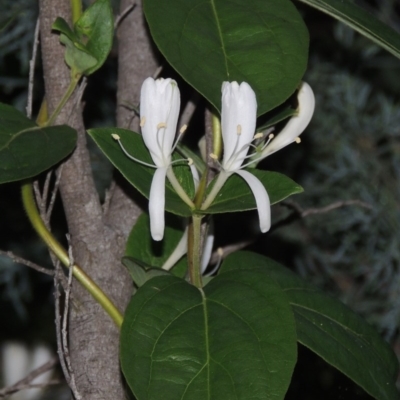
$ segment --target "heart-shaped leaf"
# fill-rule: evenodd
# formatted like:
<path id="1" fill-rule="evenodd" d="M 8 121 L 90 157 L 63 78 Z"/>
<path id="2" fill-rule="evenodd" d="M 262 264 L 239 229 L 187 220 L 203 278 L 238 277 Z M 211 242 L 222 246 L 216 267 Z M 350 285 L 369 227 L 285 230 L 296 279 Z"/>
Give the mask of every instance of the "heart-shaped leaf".
<path id="1" fill-rule="evenodd" d="M 205 212 L 212 214 L 250 210 L 256 208 L 256 204 L 253 193 L 245 181 L 240 176 L 233 174 L 227 181 L 209 208 Z M 271 205 L 285 199 L 291 195 L 302 192 L 303 188 L 285 175 L 275 172 L 264 171 L 251 169 L 251 173 L 255 175 L 259 179 L 266 189 L 270 198 Z M 212 181 L 207 191 L 211 190 L 213 183 Z"/>
<path id="2" fill-rule="evenodd" d="M 223 81 L 247 81 L 256 92 L 258 105 L 258 116 L 277 106 L 294 92 L 305 71 L 308 53 L 308 33 L 303 20 L 291 1 L 285 0 L 241 0 L 180 0 L 174 1 L 144 0 L 144 11 L 149 24 L 152 36 L 160 50 L 169 62 L 181 75 L 188 82 L 219 110 L 221 106 L 221 87 Z"/>
<path id="3" fill-rule="evenodd" d="M 100 148 L 113 164 L 124 176 L 127 180 L 147 198 L 149 198 L 150 189 L 155 169 L 150 167 L 145 166 L 128 158 L 123 152 L 117 142 L 112 138 L 111 134 L 118 134 L 124 146 L 128 153 L 137 159 L 150 164 L 154 164 L 147 149 L 144 144 L 141 135 L 128 130 L 116 128 L 99 128 L 88 130 L 89 134 Z M 166 210 L 177 215 L 184 216 L 191 216 L 191 211 L 187 204 L 182 201 L 167 180 L 165 196 L 166 200 L 165 206 Z M 194 196 L 194 185 L 192 176 L 190 169 L 187 165 L 176 165 L 174 168 L 175 175 L 182 186 L 192 199 Z"/>
<path id="4" fill-rule="evenodd" d="M 267 279 L 274 279 L 286 293 L 292 306 L 296 322 L 298 339 L 300 342 L 346 375 L 374 397 L 379 400 L 394 400 L 400 397 L 395 384 L 399 368 L 399 364 L 395 355 L 391 348 L 369 324 L 338 300 L 332 298 L 305 281 L 285 267 L 263 256 L 249 252 L 237 252 L 227 257 L 220 269 L 221 273 L 232 272 L 240 270 L 251 272 L 255 270 L 262 271 Z"/>
<path id="5" fill-rule="evenodd" d="M 214 400 L 227 399 L 248 400 L 283 399 L 290 381 L 296 359 L 296 335 L 293 317 L 287 298 L 277 284 L 259 271 L 236 271 L 232 273 L 222 274 L 212 280 L 203 290 L 199 290 L 183 280 L 172 276 L 156 277 L 142 286 L 133 297 L 126 311 L 121 332 L 121 364 L 124 375 L 137 400 L 159 400 L 161 393 L 163 400 Z"/>
<path id="6" fill-rule="evenodd" d="M 14 108 L 4 104 L 0 104 L 0 183 L 22 180 L 28 178 L 35 176 L 56 164 L 72 152 L 75 146 L 77 135 L 75 130 L 66 125 L 40 128 L 23 114 Z"/>

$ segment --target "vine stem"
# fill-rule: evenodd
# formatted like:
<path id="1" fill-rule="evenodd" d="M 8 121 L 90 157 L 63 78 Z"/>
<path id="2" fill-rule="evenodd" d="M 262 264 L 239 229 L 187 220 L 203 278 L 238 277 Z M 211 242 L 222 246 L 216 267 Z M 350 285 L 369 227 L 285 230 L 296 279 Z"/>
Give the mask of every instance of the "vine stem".
<path id="1" fill-rule="evenodd" d="M 189 272 L 189 278 L 191 283 L 198 288 L 202 288 L 201 265 L 201 221 L 203 217 L 202 215 L 193 214 L 191 222 L 189 226 L 188 237 L 188 250 Z"/>
<path id="2" fill-rule="evenodd" d="M 23 204 L 29 219 L 32 225 L 38 234 L 50 249 L 66 268 L 70 267 L 70 260 L 67 252 L 46 227 L 38 211 L 35 200 L 31 183 L 27 182 L 22 185 L 22 196 Z M 74 276 L 102 307 L 113 320 L 120 329 L 123 320 L 123 316 L 106 294 L 101 289 L 76 263 L 71 267 Z"/>
<path id="3" fill-rule="evenodd" d="M 72 74 L 71 80 L 69 85 L 67 89 L 59 103 L 54 111 L 50 117 L 45 123 L 44 126 L 50 126 L 52 125 L 62 109 L 69 99 L 74 91 L 82 75 L 80 74 Z"/>

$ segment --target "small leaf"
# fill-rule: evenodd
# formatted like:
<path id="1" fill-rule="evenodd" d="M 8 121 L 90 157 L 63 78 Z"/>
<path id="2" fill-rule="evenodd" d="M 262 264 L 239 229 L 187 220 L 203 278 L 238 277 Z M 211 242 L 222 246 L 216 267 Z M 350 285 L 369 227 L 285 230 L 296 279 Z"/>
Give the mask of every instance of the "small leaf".
<path id="1" fill-rule="evenodd" d="M 113 41 L 114 25 L 114 20 L 110 0 L 96 0 L 91 6 L 86 9 L 75 25 L 75 30 L 82 38 L 86 51 L 90 54 L 97 60 L 97 64 L 86 71 L 87 75 L 91 74 L 102 66 L 110 53 Z"/>
<path id="2" fill-rule="evenodd" d="M 174 250 L 182 237 L 184 230 L 182 225 L 182 221 L 167 215 L 163 241 L 157 242 L 151 238 L 150 229 L 150 220 L 148 214 L 142 213 L 131 231 L 126 244 L 125 256 L 139 260 L 149 266 L 161 268 Z M 187 269 L 187 259 L 185 255 L 178 262 L 172 270 L 173 274 L 181 277 L 185 276 Z"/>
<path id="3" fill-rule="evenodd" d="M 150 167 L 144 166 L 130 159 L 125 155 L 116 141 L 112 138 L 111 134 L 118 134 L 123 145 L 130 155 L 146 163 L 153 164 L 153 162 L 148 151 L 143 142 L 141 135 L 128 130 L 116 128 L 99 128 L 88 130 L 89 134 L 100 148 L 113 164 L 135 188 L 147 198 L 149 198 L 151 184 L 155 169 Z M 166 189 L 166 210 L 177 215 L 184 216 L 191 216 L 191 211 L 187 204 L 181 200 L 167 180 Z M 173 167 L 176 177 L 191 199 L 194 197 L 194 185 L 189 166 L 185 165 L 178 165 Z M 180 159 L 178 155 L 175 159 Z"/>
<path id="4" fill-rule="evenodd" d="M 28 178 L 35 176 L 56 164 L 72 152 L 75 146 L 77 134 L 75 130 L 66 125 L 40 128 L 19 111 L 12 107 L 4 104 L 0 104 L 0 183 L 22 180 Z"/>
<path id="5" fill-rule="evenodd" d="M 399 368 L 398 360 L 391 348 L 369 324 L 338 300 L 330 297 L 283 266 L 266 257 L 250 252 L 237 252 L 227 257 L 221 267 L 220 272 L 232 272 L 240 270 L 251 272 L 255 270 L 262 271 L 267 279 L 274 279 L 286 293 L 292 306 L 296 322 L 298 339 L 301 343 L 346 375 L 375 398 L 379 400 L 390 400 L 399 399 L 399 394 L 395 384 Z"/>
<path id="6" fill-rule="evenodd" d="M 128 270 L 131 276 L 133 281 L 137 287 L 140 287 L 149 280 L 157 276 L 171 275 L 169 274 L 171 273 L 167 271 L 160 268 L 154 268 L 150 266 L 144 266 L 140 261 L 130 257 L 123 257 L 122 262 Z"/>
<path id="7" fill-rule="evenodd" d="M 247 81 L 256 92 L 259 116 L 282 103 L 294 92 L 305 71 L 308 52 L 308 32 L 303 20 L 291 1 L 283 0 L 240 0 L 178 0 L 174 1 L 144 0 L 144 10 L 153 39 L 167 60 L 181 75 L 188 82 L 219 110 L 221 109 L 221 86 L 224 81 Z"/>
<path id="8" fill-rule="evenodd" d="M 159 400 L 161 392 L 163 400 L 214 400 L 229 399 L 248 400 L 283 399 L 290 381 L 296 358 L 296 332 L 292 313 L 286 297 L 274 281 L 268 279 L 263 272 L 236 271 L 232 273 L 221 274 L 210 282 L 202 291 L 180 279 L 170 276 L 154 278 L 139 288 L 127 308 L 122 326 L 120 356 L 123 373 L 137 400 Z"/>
<path id="9" fill-rule="evenodd" d="M 233 174 L 227 181 L 211 205 L 205 212 L 212 214 L 250 210 L 257 208 L 253 193 L 245 181 L 240 176 Z M 289 178 L 284 175 L 279 173 L 252 169 L 251 173 L 257 177 L 265 187 L 270 198 L 271 205 L 283 200 L 291 195 L 303 192 L 302 187 Z M 213 183 L 212 181 L 207 191 L 209 192 L 212 187 Z"/>
<path id="10" fill-rule="evenodd" d="M 374 42 L 398 58 L 400 58 L 400 34 L 392 28 L 379 20 L 375 16 L 353 3 L 353 1 L 347 0 L 298 0 L 325 13 L 348 25 L 349 26 Z"/>

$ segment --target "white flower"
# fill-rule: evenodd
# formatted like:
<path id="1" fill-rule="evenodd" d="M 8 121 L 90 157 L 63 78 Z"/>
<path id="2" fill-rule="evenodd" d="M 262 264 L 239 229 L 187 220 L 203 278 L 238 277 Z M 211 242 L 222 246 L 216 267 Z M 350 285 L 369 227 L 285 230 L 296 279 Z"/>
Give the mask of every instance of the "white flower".
<path id="1" fill-rule="evenodd" d="M 140 121 L 143 139 L 157 168 L 152 181 L 149 198 L 149 209 L 151 234 L 154 240 L 158 241 L 163 239 L 165 223 L 164 211 L 165 205 L 165 182 L 168 169 L 171 164 L 171 154 L 172 154 L 178 119 L 180 106 L 180 95 L 178 87 L 175 81 L 169 78 L 155 80 L 152 78 L 148 78 L 142 83 L 140 103 Z"/>
<path id="2" fill-rule="evenodd" d="M 194 208 L 193 203 L 181 187 L 172 170 L 172 154 L 176 145 L 175 137 L 180 107 L 180 93 L 176 82 L 170 78 L 166 79 L 158 79 L 148 78 L 142 83 L 140 102 L 140 124 L 144 142 L 150 153 L 152 159 L 155 165 L 148 164 L 131 156 L 124 148 L 117 133 L 112 135 L 114 139 L 118 141 L 122 149 L 127 156 L 133 160 L 150 167 L 156 168 L 151 184 L 149 196 L 149 204 L 150 226 L 152 238 L 157 241 L 162 240 L 164 235 L 165 221 L 164 211 L 165 207 L 165 182 L 167 176 L 178 195 L 192 208 Z M 186 128 L 184 125 L 179 132 L 182 134 Z M 193 175 L 195 180 L 197 175 Z M 191 166 L 192 172 L 194 167 Z"/>
<path id="3" fill-rule="evenodd" d="M 254 135 L 255 130 L 257 105 L 255 93 L 246 82 L 239 84 L 235 82 L 224 82 L 222 86 L 222 99 L 221 122 L 222 136 L 224 144 L 224 155 L 221 165 L 222 169 L 211 191 L 202 206 L 203 211 L 208 208 L 228 178 L 234 173 L 242 177 L 253 192 L 259 216 L 260 230 L 265 233 L 270 229 L 271 221 L 269 196 L 261 182 L 251 173 L 242 169 L 250 164 L 255 163 L 295 141 L 299 141 L 298 137 L 304 130 L 310 121 L 314 110 L 315 102 L 313 93 L 308 83 L 303 83 L 298 94 L 299 105 L 297 115 L 293 117 L 275 139 L 270 134 L 268 141 L 257 154 L 248 155 L 249 147 L 254 147 L 252 140 L 261 138 L 262 134 Z M 247 163 L 243 164 L 247 158 L 252 159 Z"/>

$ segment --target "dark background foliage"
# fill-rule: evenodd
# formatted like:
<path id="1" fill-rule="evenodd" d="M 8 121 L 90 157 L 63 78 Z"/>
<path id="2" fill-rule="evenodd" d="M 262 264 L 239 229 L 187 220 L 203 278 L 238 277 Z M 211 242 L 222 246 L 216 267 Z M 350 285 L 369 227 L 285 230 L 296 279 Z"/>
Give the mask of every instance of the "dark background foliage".
<path id="1" fill-rule="evenodd" d="M 218 245 L 254 237 L 252 248 L 279 260 L 356 310 L 378 329 L 400 354 L 400 248 L 399 244 L 400 212 L 400 148 L 399 61 L 345 26 L 305 6 L 296 3 L 303 14 L 311 35 L 309 68 L 305 78 L 315 90 L 317 105 L 313 121 L 303 136 L 301 146 L 293 145 L 270 157 L 262 164 L 263 168 L 285 173 L 301 184 L 306 191 L 292 199 L 304 209 L 324 207 L 339 201 L 358 200 L 358 203 L 297 219 L 262 237 L 255 236 L 257 221 L 253 213 L 243 213 L 240 218 L 218 217 L 216 228 Z M 54 348 L 52 279 L 0 256 L 0 320 L 5 322 L 0 331 L 0 341 L 20 340 L 32 345 L 36 342 L 47 342 Z M 0 18 L 0 101 L 13 105 L 23 112 L 26 105 L 29 63 L 37 14 L 37 4 L 29 0 L 2 0 Z M 287 399 L 337 399 L 370 398 L 346 379 L 304 348 L 300 348 L 300 358 Z M 19 183 L 0 185 L 0 249 L 8 250 L 45 266 L 51 266 L 47 252 L 28 224 L 20 202 Z M 114 50 L 105 66 L 90 78 L 85 98 L 86 127 L 111 126 L 114 122 L 116 76 L 116 55 Z M 372 1 L 359 2 L 396 29 L 400 31 L 400 3 L 394 0 Z M 111 167 L 91 142 L 93 165 L 99 191 L 103 194 L 111 176 Z M 34 113 L 38 111 L 43 94 L 39 59 L 36 68 Z M 57 204 L 53 219 L 53 227 L 62 239 L 65 228 L 61 204 Z M 274 222 L 282 221 L 293 212 L 291 206 L 280 205 L 273 208 Z M 234 225 L 244 227 L 236 230 L 242 233 L 228 236 Z"/>

